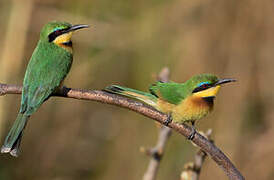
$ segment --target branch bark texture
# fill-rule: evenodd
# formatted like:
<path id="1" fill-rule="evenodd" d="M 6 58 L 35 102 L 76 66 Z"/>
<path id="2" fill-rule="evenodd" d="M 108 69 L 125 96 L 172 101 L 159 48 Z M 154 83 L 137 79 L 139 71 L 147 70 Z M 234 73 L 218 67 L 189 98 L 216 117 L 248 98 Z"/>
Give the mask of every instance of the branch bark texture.
<path id="1" fill-rule="evenodd" d="M 103 91 L 95 90 L 87 90 L 75 89 L 63 87 L 60 91 L 52 96 L 55 96 L 78 99 L 95 101 L 108 104 L 114 105 L 128 109 L 134 111 L 157 121 L 162 124 L 164 123 L 168 116 L 145 104 L 137 101 Z M 213 160 L 222 168 L 228 177 L 232 180 L 243 180 L 244 178 L 238 170 L 224 153 L 212 143 L 200 134 L 196 133 L 192 141 L 194 143 L 198 146 L 205 152 L 210 155 Z M 22 86 L 2 84 L 0 82 L 0 95 L 11 94 L 20 94 L 22 91 Z M 188 138 L 192 131 L 190 127 L 184 124 L 169 123 L 168 127 L 169 127 Z"/>

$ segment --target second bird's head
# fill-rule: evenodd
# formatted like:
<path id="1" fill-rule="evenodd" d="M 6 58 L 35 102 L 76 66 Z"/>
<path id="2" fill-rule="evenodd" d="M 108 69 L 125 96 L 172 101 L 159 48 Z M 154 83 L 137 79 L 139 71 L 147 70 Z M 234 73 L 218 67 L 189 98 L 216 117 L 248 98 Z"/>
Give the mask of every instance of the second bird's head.
<path id="1" fill-rule="evenodd" d="M 213 100 L 216 96 L 222 84 L 223 84 L 231 82 L 235 82 L 237 80 L 229 78 L 221 79 L 220 80 L 217 76 L 210 74 L 202 74 L 194 76 L 186 82 L 186 84 L 188 88 L 189 93 L 193 96 L 202 98 L 208 101 L 213 102 Z"/>
<path id="2" fill-rule="evenodd" d="M 89 27 L 90 26 L 83 24 L 73 25 L 69 24 L 71 23 L 54 21 L 46 24 L 42 29 L 40 35 L 40 40 L 55 44 L 58 46 L 65 48 L 68 47 L 66 48 L 72 47 L 72 43 L 71 39 L 73 32 L 80 29 Z"/>

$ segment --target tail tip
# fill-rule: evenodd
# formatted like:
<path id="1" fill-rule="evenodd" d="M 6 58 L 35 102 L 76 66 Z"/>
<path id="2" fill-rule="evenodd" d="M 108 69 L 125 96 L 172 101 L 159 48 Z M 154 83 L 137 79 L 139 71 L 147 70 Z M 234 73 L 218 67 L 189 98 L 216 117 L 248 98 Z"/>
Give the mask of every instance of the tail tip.
<path id="1" fill-rule="evenodd" d="M 1 153 L 9 153 L 11 150 L 11 148 L 3 146 L 1 148 Z"/>
<path id="2" fill-rule="evenodd" d="M 11 155 L 15 157 L 18 157 L 20 152 L 19 151 L 19 150 L 15 148 L 16 149 L 12 149 L 10 152 L 10 156 Z"/>
<path id="3" fill-rule="evenodd" d="M 105 88 L 106 91 L 114 92 L 118 92 L 125 91 L 123 89 L 116 85 L 112 85 Z"/>
<path id="4" fill-rule="evenodd" d="M 8 147 L 2 146 L 1 149 L 1 153 L 11 153 L 9 154 L 15 157 L 18 157 L 19 155 L 19 150 L 15 148 L 13 149 L 12 149 Z"/>

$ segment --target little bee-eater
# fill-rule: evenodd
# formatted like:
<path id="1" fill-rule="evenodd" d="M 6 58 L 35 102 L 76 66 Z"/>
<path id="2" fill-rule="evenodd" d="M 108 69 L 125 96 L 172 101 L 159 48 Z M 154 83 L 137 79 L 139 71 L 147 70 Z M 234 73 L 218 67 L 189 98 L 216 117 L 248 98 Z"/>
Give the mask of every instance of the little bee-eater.
<path id="1" fill-rule="evenodd" d="M 85 28 L 89 25 L 72 25 L 66 22 L 55 22 L 48 22 L 42 29 L 40 33 L 40 38 L 27 67 L 24 78 L 22 92 L 20 110 L 16 119 L 5 140 L 4 144 L 1 149 L 1 153 L 9 153 L 13 156 L 18 156 L 20 144 L 24 129 L 30 116 L 40 107 L 42 103 L 46 101 L 52 94 L 58 90 L 69 71 L 73 60 L 72 42 L 71 39 L 73 32 L 79 29 Z"/>
<path id="2" fill-rule="evenodd" d="M 183 83 L 167 82 L 169 83 L 158 82 L 151 85 L 149 89 L 150 93 L 140 91 L 124 87 L 113 85 L 106 87 L 105 90 L 109 92 L 137 99 L 144 102 L 160 111 L 169 115 L 169 117 L 165 123 L 166 125 L 172 121 L 179 123 L 190 122 L 192 123 L 192 132 L 189 139 L 193 138 L 195 133 L 194 122 L 206 116 L 213 108 L 215 98 L 222 84 L 236 81 L 233 79 L 220 79 L 216 76 L 211 74 L 202 74 L 194 76 L 190 79 Z"/>

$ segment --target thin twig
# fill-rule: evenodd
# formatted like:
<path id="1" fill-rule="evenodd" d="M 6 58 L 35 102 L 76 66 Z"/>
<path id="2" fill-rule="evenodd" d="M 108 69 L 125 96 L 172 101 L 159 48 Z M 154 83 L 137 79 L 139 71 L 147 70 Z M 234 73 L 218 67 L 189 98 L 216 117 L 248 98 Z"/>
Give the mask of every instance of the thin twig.
<path id="1" fill-rule="evenodd" d="M 206 152 L 205 152 L 201 149 L 195 154 L 194 161 L 195 162 L 190 162 L 186 164 L 185 165 L 184 169 L 185 169 L 181 174 L 181 180 L 198 180 L 201 172 L 202 166 L 207 156 Z M 204 135 L 209 141 L 213 143 L 213 140 L 211 139 L 212 129 L 209 129 Z"/>
<path id="2" fill-rule="evenodd" d="M 58 93 L 54 94 L 54 96 L 64 97 L 85 100 L 90 100 L 119 106 L 139 113 L 145 116 L 155 120 L 162 124 L 168 117 L 168 116 L 145 104 L 140 102 L 137 102 L 131 99 L 121 96 L 109 93 L 104 91 L 94 90 L 87 90 L 75 89 L 63 87 Z M 198 146 L 204 151 L 211 156 L 211 157 L 224 171 L 228 177 L 232 180 L 243 180 L 244 178 L 229 159 L 222 151 L 200 134 L 196 133 L 192 141 L 194 143 Z M 168 124 L 168 128 L 169 127 L 186 137 L 189 137 L 192 131 L 191 127 L 187 125 L 183 124 L 173 123 L 172 122 Z M 22 88 L 21 86 L 2 84 L 0 83 L 0 95 L 11 94 L 20 94 Z"/>
<path id="3" fill-rule="evenodd" d="M 155 147 L 147 149 L 145 151 L 147 155 L 151 156 L 151 159 L 148 166 L 147 170 L 144 175 L 143 178 L 143 180 L 155 180 L 159 168 L 160 162 L 163 156 L 165 147 L 168 139 L 170 137 L 172 130 L 171 132 L 171 128 L 164 126 L 162 126 L 159 132 L 157 144 L 156 143 Z M 168 82 L 169 80 L 169 75 L 170 73 L 168 68 L 163 68 L 161 72 L 159 74 L 157 78 L 157 80 L 164 82 Z"/>
<path id="4" fill-rule="evenodd" d="M 163 156 L 164 151 L 167 141 L 171 134 L 171 128 L 164 126 L 162 126 L 159 132 L 158 139 L 156 146 L 152 148 L 147 149 L 141 148 L 141 151 L 145 152 L 147 155 L 151 157 L 149 164 L 145 173 L 143 177 L 143 180 L 155 180 L 156 178 L 160 163 L 161 160 Z"/>

